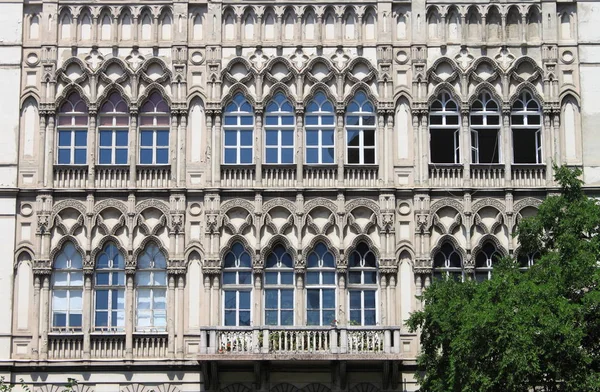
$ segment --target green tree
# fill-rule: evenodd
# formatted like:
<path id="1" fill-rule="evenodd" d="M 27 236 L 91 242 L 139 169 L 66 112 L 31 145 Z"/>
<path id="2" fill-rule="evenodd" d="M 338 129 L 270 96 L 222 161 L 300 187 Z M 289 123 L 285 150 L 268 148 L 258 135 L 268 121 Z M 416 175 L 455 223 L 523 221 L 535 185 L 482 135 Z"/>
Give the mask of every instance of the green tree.
<path id="1" fill-rule="evenodd" d="M 491 279 L 480 284 L 470 279 L 463 283 L 450 280 L 436 281 L 423 293 L 424 309 L 412 314 L 406 325 L 413 331 L 420 330 L 422 347 L 417 361 L 421 371 L 418 375 L 422 392 L 505 392 L 552 391 L 589 392 L 600 391 L 600 299 L 598 263 L 600 259 L 600 207 L 596 200 L 587 197 L 582 190 L 581 170 L 557 166 L 555 178 L 561 186 L 561 195 L 545 198 L 536 216 L 520 221 L 517 231 L 522 252 L 539 252 L 540 256 L 533 267 L 525 272 L 519 269 L 514 260 L 502 260 L 495 267 Z"/>

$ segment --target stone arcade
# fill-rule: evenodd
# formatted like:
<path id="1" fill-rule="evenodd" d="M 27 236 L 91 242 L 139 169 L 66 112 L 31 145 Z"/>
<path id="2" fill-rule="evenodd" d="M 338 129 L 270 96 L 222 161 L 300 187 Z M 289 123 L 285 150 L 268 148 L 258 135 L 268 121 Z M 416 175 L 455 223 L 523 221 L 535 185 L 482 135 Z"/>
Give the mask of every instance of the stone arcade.
<path id="1" fill-rule="evenodd" d="M 600 67 L 600 4 L 594 1 L 462 2 L 431 1 L 259 2 L 188 0 L 140 2 L 0 0 L 0 78 L 3 82 L 0 142 L 0 296 L 5 313 L 0 325 L 0 373 L 12 381 L 22 378 L 38 391 L 55 392 L 69 376 L 79 381 L 76 391 L 370 392 L 418 390 L 414 375 L 420 337 L 407 331 L 402 321 L 422 305 L 416 298 L 435 278 L 488 279 L 498 255 L 515 255 L 524 269 L 535 262 L 536 254 L 522 254 L 512 233 L 519 219 L 534 214 L 542 199 L 556 190 L 551 162 L 583 167 L 586 186 L 591 195 L 600 191 Z"/>

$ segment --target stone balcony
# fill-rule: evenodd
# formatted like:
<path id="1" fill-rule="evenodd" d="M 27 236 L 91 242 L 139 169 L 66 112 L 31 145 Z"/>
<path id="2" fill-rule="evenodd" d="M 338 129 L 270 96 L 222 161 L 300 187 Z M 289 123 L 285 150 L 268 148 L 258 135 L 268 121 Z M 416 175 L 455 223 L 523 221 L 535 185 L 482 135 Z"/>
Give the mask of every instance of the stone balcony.
<path id="1" fill-rule="evenodd" d="M 127 353 L 125 333 L 92 333 L 89 337 L 89 347 L 85 347 L 85 336 L 81 333 L 51 333 L 48 337 L 48 360 L 97 361 L 118 360 L 166 360 L 171 359 L 222 360 L 226 361 L 311 359 L 331 360 L 344 359 L 367 359 L 374 360 L 397 359 L 415 359 L 417 347 L 416 334 L 401 333 L 400 327 L 265 327 L 210 327 L 195 333 L 187 333 L 182 340 L 184 347 L 174 348 L 175 342 L 171 342 L 171 351 L 168 333 L 133 333 L 131 354 Z"/>
<path id="2" fill-rule="evenodd" d="M 465 169 L 462 164 L 429 164 L 429 186 L 433 188 L 465 188 L 468 180 L 471 188 L 502 188 L 506 187 L 523 188 L 542 188 L 547 186 L 546 171 L 546 164 L 512 164 L 510 167 L 510 176 L 507 177 L 505 171 L 505 164 L 470 164 L 469 178 L 466 177 Z"/>

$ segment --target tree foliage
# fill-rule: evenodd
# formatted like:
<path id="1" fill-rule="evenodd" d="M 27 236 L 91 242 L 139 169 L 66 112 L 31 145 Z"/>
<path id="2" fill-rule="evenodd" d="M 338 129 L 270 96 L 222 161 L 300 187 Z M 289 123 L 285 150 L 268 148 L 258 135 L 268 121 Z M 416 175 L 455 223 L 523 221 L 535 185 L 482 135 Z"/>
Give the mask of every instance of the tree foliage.
<path id="1" fill-rule="evenodd" d="M 547 197 L 541 204 L 537 215 L 519 222 L 517 232 L 522 252 L 539 252 L 540 256 L 529 270 L 523 272 L 513 260 L 505 259 L 496 264 L 491 279 L 482 283 L 469 280 L 458 282 L 451 280 L 436 281 L 423 293 L 424 309 L 412 314 L 407 324 L 412 331 L 420 330 L 422 348 L 417 361 L 421 371 L 418 375 L 422 392 L 504 392 L 553 391 L 588 392 L 600 391 L 600 299 L 598 263 L 600 259 L 600 204 L 583 193 L 580 170 L 557 166 L 555 178 L 561 186 L 560 195 Z"/>

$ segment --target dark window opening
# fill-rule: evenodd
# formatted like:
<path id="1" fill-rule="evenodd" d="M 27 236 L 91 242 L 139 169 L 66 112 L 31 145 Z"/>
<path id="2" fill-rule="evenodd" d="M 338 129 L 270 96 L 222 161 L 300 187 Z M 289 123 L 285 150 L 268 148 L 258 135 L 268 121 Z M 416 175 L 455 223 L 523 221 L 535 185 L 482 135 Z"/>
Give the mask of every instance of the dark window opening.
<path id="1" fill-rule="evenodd" d="M 499 134 L 497 130 L 484 130 L 482 131 L 473 131 L 472 135 L 473 153 L 473 163 L 488 164 L 496 164 L 500 162 L 499 157 Z"/>
<path id="2" fill-rule="evenodd" d="M 452 130 L 439 130 L 431 129 L 430 142 L 431 162 L 435 163 L 452 164 L 459 163 L 458 138 L 458 131 Z"/>
<path id="3" fill-rule="evenodd" d="M 519 164 L 534 164 L 541 163 L 541 156 L 539 130 L 519 129 L 515 129 L 513 132 L 513 141 L 514 163 Z"/>

